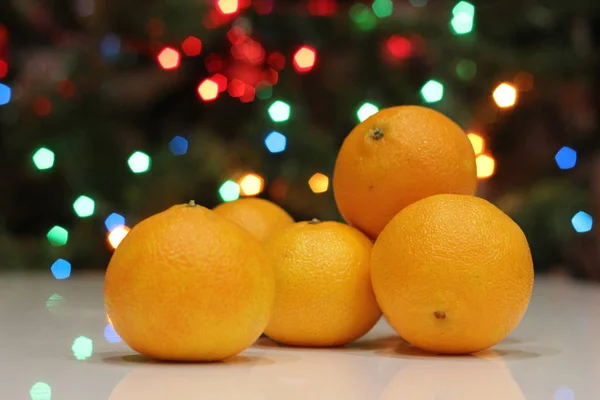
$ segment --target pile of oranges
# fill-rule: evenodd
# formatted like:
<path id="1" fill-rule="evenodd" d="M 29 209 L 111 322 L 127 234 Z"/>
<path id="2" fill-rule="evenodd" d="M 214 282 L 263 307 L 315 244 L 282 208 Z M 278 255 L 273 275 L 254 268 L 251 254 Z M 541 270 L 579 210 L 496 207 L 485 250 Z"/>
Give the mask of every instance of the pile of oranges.
<path id="1" fill-rule="evenodd" d="M 321 347 L 346 345 L 367 333 L 383 315 L 400 336 L 417 348 L 444 354 L 472 353 L 493 346 L 507 336 L 518 324 L 528 306 L 533 284 L 533 265 L 527 241 L 521 230 L 508 216 L 487 201 L 474 196 L 476 189 L 475 155 L 467 137 L 458 125 L 438 112 L 423 107 L 401 106 L 382 110 L 358 125 L 346 138 L 337 157 L 333 180 L 335 200 L 347 224 L 315 220 L 296 223 L 279 205 L 257 198 L 246 198 L 209 210 L 190 201 L 150 217 L 136 225 L 113 254 L 105 277 L 105 306 L 116 331 L 134 350 L 155 359 L 195 361 L 223 360 L 245 350 L 263 333 L 283 345 Z"/>

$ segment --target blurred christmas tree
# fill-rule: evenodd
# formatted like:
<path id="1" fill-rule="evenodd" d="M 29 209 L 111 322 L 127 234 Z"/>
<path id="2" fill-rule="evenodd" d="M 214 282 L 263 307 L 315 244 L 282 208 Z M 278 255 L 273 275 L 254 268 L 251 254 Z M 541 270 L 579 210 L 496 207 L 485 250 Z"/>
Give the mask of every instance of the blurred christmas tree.
<path id="1" fill-rule="evenodd" d="M 271 0 L 196 0 L 129 2 L 115 0 L 27 1 L 6 0 L 0 6 L 0 252 L 5 255 L 1 266 L 14 269 L 47 268 L 59 257 L 52 272 L 79 269 L 102 267 L 128 228 L 147 215 L 192 198 L 207 206 L 249 195 L 266 196 L 283 205 L 298 218 L 338 218 L 329 183 L 337 148 L 352 127 L 382 107 L 400 104 L 425 104 L 446 113 L 464 127 L 479 155 L 480 195 L 490 198 L 514 216 L 529 236 L 538 270 L 567 265 L 577 275 L 600 279 L 597 239 L 593 236 L 592 217 L 600 206 L 599 168 L 594 166 L 599 142 L 597 114 L 599 24 L 600 6 L 590 1 L 527 1 L 482 2 L 421 0 L 345 2 L 333 0 L 278 2 Z"/>

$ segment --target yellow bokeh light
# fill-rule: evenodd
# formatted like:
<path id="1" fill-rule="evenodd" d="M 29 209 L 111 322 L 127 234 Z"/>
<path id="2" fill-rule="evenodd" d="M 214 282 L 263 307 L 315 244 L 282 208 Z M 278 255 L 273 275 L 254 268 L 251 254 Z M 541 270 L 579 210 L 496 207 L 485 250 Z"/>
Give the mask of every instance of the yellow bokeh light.
<path id="1" fill-rule="evenodd" d="M 486 179 L 494 175 L 495 171 L 495 167 L 496 167 L 494 158 L 488 155 L 480 155 L 476 158 L 477 176 L 480 179 Z"/>
<path id="2" fill-rule="evenodd" d="M 494 90 L 493 95 L 494 100 L 499 108 L 507 108 L 511 107 L 515 105 L 517 100 L 517 91 L 515 87 L 507 83 L 502 83 Z"/>
<path id="3" fill-rule="evenodd" d="M 238 11 L 239 6 L 238 1 L 239 0 L 218 0 L 217 2 L 217 6 L 220 11 L 225 15 L 232 14 Z"/>
<path id="4" fill-rule="evenodd" d="M 467 136 L 469 140 L 470 141 L 475 153 L 475 155 L 479 155 L 484 152 L 485 145 L 485 141 L 482 137 L 477 134 L 473 133 L 469 133 Z"/>
<path id="5" fill-rule="evenodd" d="M 320 173 L 316 173 L 309 179 L 308 183 L 311 190 L 315 193 L 323 193 L 327 191 L 329 186 L 329 178 L 325 175 Z"/>
<path id="6" fill-rule="evenodd" d="M 241 190 L 241 194 L 245 196 L 254 196 L 259 194 L 263 191 L 264 187 L 264 179 L 260 176 L 256 174 L 250 173 L 245 175 L 240 179 L 239 184 Z"/>
<path id="7" fill-rule="evenodd" d="M 115 228 L 108 234 L 108 239 L 107 237 L 108 242 L 113 249 L 116 249 L 127 235 L 129 233 L 130 229 L 129 227 L 123 225 Z"/>

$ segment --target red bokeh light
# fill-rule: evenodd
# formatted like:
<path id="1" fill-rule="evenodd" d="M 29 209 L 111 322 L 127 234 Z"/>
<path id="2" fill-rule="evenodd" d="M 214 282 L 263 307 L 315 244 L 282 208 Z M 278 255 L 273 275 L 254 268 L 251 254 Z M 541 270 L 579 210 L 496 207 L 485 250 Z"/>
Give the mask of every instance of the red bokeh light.
<path id="1" fill-rule="evenodd" d="M 239 44 L 243 42 L 246 38 L 246 32 L 243 28 L 236 26 L 234 26 L 228 31 L 227 36 L 230 42 L 235 45 L 235 44 Z"/>
<path id="2" fill-rule="evenodd" d="M 0 79 L 6 77 L 6 76 L 8 73 L 8 65 L 5 61 L 1 60 L 0 61 Z"/>
<path id="3" fill-rule="evenodd" d="M 60 96 L 65 99 L 74 97 L 76 93 L 76 87 L 74 83 L 70 81 L 66 80 L 62 81 L 57 84 L 57 90 Z"/>
<path id="4" fill-rule="evenodd" d="M 48 98 L 44 97 L 38 97 L 35 101 L 33 107 L 34 113 L 40 117 L 44 117 L 50 115 L 52 111 L 52 103 Z"/>
<path id="5" fill-rule="evenodd" d="M 386 48 L 391 56 L 398 59 L 402 59 L 410 56 L 412 52 L 412 44 L 410 40 L 402 36 L 394 35 L 387 39 L 386 44 Z"/>
<path id="6" fill-rule="evenodd" d="M 233 97 L 238 98 L 244 95 L 245 89 L 246 84 L 240 80 L 238 79 L 234 79 L 229 83 L 228 90 L 229 94 Z"/>
<path id="7" fill-rule="evenodd" d="M 301 73 L 308 72 L 313 68 L 316 62 L 316 50 L 309 46 L 303 46 L 295 52 L 293 59 L 294 61 L 294 66 L 297 71 Z"/>
<path id="8" fill-rule="evenodd" d="M 219 92 L 219 88 L 218 84 L 211 79 L 206 79 L 198 85 L 197 91 L 201 99 L 206 102 L 214 101 L 218 96 Z"/>
<path id="9" fill-rule="evenodd" d="M 189 36 L 182 42 L 181 46 L 184 53 L 185 54 L 190 57 L 194 56 L 198 56 L 201 52 L 202 48 L 202 41 L 198 38 L 193 36 Z"/>
<path id="10" fill-rule="evenodd" d="M 233 14 L 237 12 L 239 9 L 239 4 L 238 0 L 217 0 L 217 5 L 216 3 L 217 8 L 222 14 L 227 15 Z"/>
<path id="11" fill-rule="evenodd" d="M 223 62 L 222 58 L 218 54 L 212 53 L 211 53 L 204 60 L 206 68 L 209 72 L 215 72 L 220 71 L 223 67 Z"/>
<path id="12" fill-rule="evenodd" d="M 214 74 L 210 79 L 216 83 L 217 83 L 219 92 L 223 92 L 223 91 L 227 90 L 227 85 L 228 81 L 226 77 L 222 74 Z"/>
<path id="13" fill-rule="evenodd" d="M 311 14 L 317 16 L 332 16 L 336 14 L 338 6 L 337 0 L 309 0 L 308 5 L 308 9 Z"/>
<path id="14" fill-rule="evenodd" d="M 254 7 L 257 13 L 262 15 L 271 13 L 273 10 L 273 0 L 255 0 L 254 5 Z"/>
<path id="15" fill-rule="evenodd" d="M 285 61 L 286 63 L 285 57 L 284 55 L 278 52 L 274 52 L 269 56 L 267 61 L 269 65 L 273 68 L 278 70 L 282 70 L 285 66 Z"/>
<path id="16" fill-rule="evenodd" d="M 253 101 L 255 98 L 256 92 L 255 88 L 250 85 L 246 84 L 244 88 L 244 92 L 242 96 L 240 97 L 240 101 L 245 103 Z"/>
<path id="17" fill-rule="evenodd" d="M 262 81 L 268 83 L 269 85 L 273 85 L 277 84 L 279 76 L 279 73 L 275 70 L 271 68 L 269 68 L 263 72 L 263 77 Z"/>
<path id="18" fill-rule="evenodd" d="M 180 64 L 180 53 L 176 50 L 170 47 L 165 47 L 167 48 L 162 49 L 158 55 L 157 59 L 161 67 L 165 70 L 169 70 L 176 69 Z"/>

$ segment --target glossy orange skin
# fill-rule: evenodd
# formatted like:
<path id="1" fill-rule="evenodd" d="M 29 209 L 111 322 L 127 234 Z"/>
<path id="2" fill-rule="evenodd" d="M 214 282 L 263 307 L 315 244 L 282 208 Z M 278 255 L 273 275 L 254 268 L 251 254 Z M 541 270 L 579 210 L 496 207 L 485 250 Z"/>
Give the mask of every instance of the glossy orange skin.
<path id="1" fill-rule="evenodd" d="M 338 222 L 298 222 L 273 237 L 264 245 L 275 271 L 276 283 L 275 305 L 272 317 L 264 333 L 276 341 L 289 345 L 322 347 L 344 345 L 357 339 L 369 331 L 380 317 L 381 312 L 376 302 L 371 284 L 369 263 L 372 243 L 366 236 L 354 228 Z"/>
<path id="2" fill-rule="evenodd" d="M 527 241 L 519 226 L 500 210 L 485 200 L 473 196 L 455 195 L 436 195 L 414 203 L 398 213 L 380 234 L 373 248 L 371 263 L 371 277 L 377 299 L 387 320 L 405 340 L 417 347 L 431 352 L 454 354 L 471 353 L 486 349 L 500 342 L 516 327 L 526 311 L 532 292 L 534 275 L 532 259 Z"/>
<path id="3" fill-rule="evenodd" d="M 374 239 L 385 226 L 400 210 L 414 202 L 434 194 L 449 193 L 474 195 L 476 189 L 477 177 L 474 151 L 465 133 L 457 124 L 439 112 L 419 106 L 399 106 L 381 110 L 354 128 L 346 138 L 339 152 L 335 166 L 333 184 L 335 199 L 340 212 L 347 221 Z"/>
<path id="4" fill-rule="evenodd" d="M 264 242 L 274 234 L 293 224 L 294 220 L 285 210 L 275 203 L 259 198 L 245 198 L 230 202 L 222 203 L 213 209 L 213 211 L 225 218 L 241 226 L 253 235 L 259 241 Z"/>
<path id="5" fill-rule="evenodd" d="M 274 299 L 274 273 L 261 244 L 242 228 L 201 206 L 178 205 L 146 219 L 135 226 L 115 251 L 107 269 L 105 284 L 105 301 L 107 313 L 116 331 L 128 345 L 140 353 L 156 359 L 187 361 L 213 361 L 230 357 L 249 347 L 262 333 L 271 315 Z"/>

